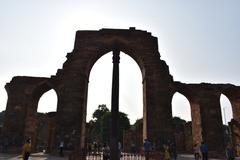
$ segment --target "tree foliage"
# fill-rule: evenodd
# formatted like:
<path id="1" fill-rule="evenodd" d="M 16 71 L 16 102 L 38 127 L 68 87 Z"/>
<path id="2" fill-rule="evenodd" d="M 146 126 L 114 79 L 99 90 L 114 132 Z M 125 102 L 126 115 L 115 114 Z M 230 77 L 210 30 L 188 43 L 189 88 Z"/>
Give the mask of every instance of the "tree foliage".
<path id="1" fill-rule="evenodd" d="M 93 120 L 90 121 L 88 125 L 90 130 L 89 133 L 91 138 L 89 138 L 93 141 L 97 141 L 101 143 L 110 141 L 111 117 L 111 113 L 107 107 L 105 106 L 107 105 L 99 105 L 97 110 L 93 113 Z M 122 141 L 122 139 L 124 131 L 129 129 L 130 127 L 130 122 L 126 114 L 122 112 L 119 112 L 119 138 L 118 136 L 119 141 Z"/>
<path id="2" fill-rule="evenodd" d="M 92 116 L 94 118 L 92 119 L 96 121 L 100 119 L 101 119 L 101 118 L 105 113 L 110 112 L 108 108 L 107 109 L 106 104 L 101 104 L 103 105 L 99 105 L 97 110 L 95 110 Z"/>

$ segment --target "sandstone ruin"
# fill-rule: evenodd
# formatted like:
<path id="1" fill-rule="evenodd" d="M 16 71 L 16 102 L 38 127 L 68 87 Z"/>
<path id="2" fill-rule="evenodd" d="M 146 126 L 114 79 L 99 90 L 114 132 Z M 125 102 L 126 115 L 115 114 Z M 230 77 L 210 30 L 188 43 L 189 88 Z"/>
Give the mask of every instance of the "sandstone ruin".
<path id="1" fill-rule="evenodd" d="M 91 68 L 98 59 L 105 54 L 112 51 L 117 47 L 120 51 L 125 53 L 134 59 L 139 66 L 142 73 L 143 99 L 143 137 L 149 137 L 158 146 L 162 145 L 159 140 L 163 137 L 169 140 L 173 138 L 172 129 L 172 108 L 171 104 L 173 95 L 178 92 L 185 96 L 190 103 L 191 107 L 192 125 L 193 143 L 201 142 L 203 139 L 207 144 L 210 151 L 214 153 L 222 153 L 224 149 L 222 141 L 223 137 L 223 131 L 222 118 L 220 104 L 220 95 L 223 94 L 227 96 L 231 103 L 233 112 L 233 119 L 237 127 L 240 124 L 240 87 L 232 84 L 211 84 L 207 83 L 195 84 L 188 84 L 174 81 L 172 75 L 170 75 L 168 66 L 165 61 L 161 60 L 160 54 L 158 50 L 158 40 L 150 32 L 137 30 L 133 27 L 128 29 L 102 29 L 98 31 L 77 31 L 76 35 L 74 48 L 72 52 L 67 54 L 67 59 L 63 65 L 62 69 L 59 69 L 56 74 L 49 78 L 20 76 L 14 77 L 5 87 L 8 94 L 8 100 L 6 110 L 6 115 L 3 130 L 4 133 L 16 138 L 17 143 L 23 142 L 24 137 L 32 137 L 33 145 L 36 145 L 36 139 L 37 133 L 36 128 L 37 124 L 36 117 L 38 102 L 40 98 L 43 94 L 51 89 L 56 91 L 58 99 L 56 118 L 54 123 L 49 124 L 51 131 L 49 141 L 49 147 L 58 141 L 60 137 L 69 137 L 69 141 L 72 141 L 73 145 L 80 150 L 84 150 L 85 144 L 86 110 L 87 103 L 88 83 Z M 234 144 L 240 144 L 239 128 L 236 127 L 237 132 L 234 132 Z"/>

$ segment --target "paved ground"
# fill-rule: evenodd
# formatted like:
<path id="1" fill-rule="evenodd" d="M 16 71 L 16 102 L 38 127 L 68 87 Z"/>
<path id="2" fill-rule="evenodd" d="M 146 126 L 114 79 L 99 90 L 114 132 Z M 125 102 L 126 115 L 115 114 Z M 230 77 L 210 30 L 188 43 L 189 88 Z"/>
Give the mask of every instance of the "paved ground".
<path id="1" fill-rule="evenodd" d="M 66 159 L 68 158 L 64 157 L 50 156 L 50 155 L 39 153 L 35 153 L 37 154 L 32 154 L 29 159 L 30 160 L 68 160 Z M 22 160 L 22 157 L 18 155 L 16 155 L 4 154 L 0 153 L 0 160 Z"/>
<path id="2" fill-rule="evenodd" d="M 52 156 L 45 154 L 39 153 L 35 153 L 37 154 L 32 154 L 29 160 L 67 160 L 67 157 L 62 157 Z M 20 160 L 21 158 L 20 156 L 16 155 L 4 154 L 0 153 L 0 160 Z M 179 155 L 178 158 L 178 160 L 194 160 L 193 155 Z M 211 160 L 224 160 L 222 159 L 208 159 Z M 87 160 L 91 160 L 89 157 Z M 237 160 L 240 160 L 240 158 L 237 158 Z M 131 160 L 135 160 L 133 159 L 128 159 Z"/>

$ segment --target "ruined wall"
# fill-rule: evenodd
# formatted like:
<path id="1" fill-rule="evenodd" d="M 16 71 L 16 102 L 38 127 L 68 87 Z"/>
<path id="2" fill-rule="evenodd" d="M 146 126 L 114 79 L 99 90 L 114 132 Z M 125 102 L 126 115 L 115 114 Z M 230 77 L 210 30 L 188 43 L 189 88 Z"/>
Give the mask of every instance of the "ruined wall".
<path id="1" fill-rule="evenodd" d="M 116 48 L 132 57 L 140 67 L 142 73 L 143 83 L 143 138 L 147 137 L 154 142 L 157 149 L 165 140 L 173 140 L 172 115 L 171 101 L 175 92 L 179 92 L 186 96 L 191 105 L 192 123 L 193 143 L 200 143 L 203 139 L 208 145 L 210 150 L 216 152 L 223 152 L 223 144 L 218 140 L 223 138 L 222 129 L 221 113 L 219 101 L 221 93 L 224 93 L 230 100 L 233 107 L 233 116 L 236 121 L 240 123 L 240 88 L 235 86 L 224 84 L 186 84 L 178 82 L 174 82 L 167 65 L 160 57 L 158 50 L 158 45 L 157 38 L 152 36 L 149 32 L 137 30 L 130 28 L 129 30 L 111 29 L 104 29 L 97 31 L 78 31 L 76 34 L 75 44 L 72 52 L 67 54 L 67 59 L 62 68 L 58 70 L 56 74 L 50 78 L 28 77 L 14 77 L 11 82 L 6 85 L 6 89 L 8 94 L 8 100 L 3 131 L 11 136 L 15 137 L 19 142 L 23 140 L 24 136 L 35 136 L 35 127 L 37 123 L 35 116 L 39 99 L 45 92 L 53 88 L 56 92 L 58 97 L 58 102 L 56 120 L 55 140 L 56 142 L 65 137 L 69 137 L 73 143 L 78 149 L 77 153 L 85 147 L 85 136 L 86 114 L 87 98 L 89 74 L 93 65 L 100 57 Z M 236 143 L 240 142 L 237 138 Z"/>
<path id="2" fill-rule="evenodd" d="M 224 131 L 222 121 L 221 109 L 220 104 L 220 95 L 225 94 L 229 99 L 232 104 L 234 119 L 238 122 L 239 112 L 239 104 L 237 103 L 239 99 L 239 87 L 229 84 L 211 84 L 207 83 L 195 84 L 184 84 L 176 81 L 174 86 L 176 90 L 186 96 L 190 103 L 191 107 L 192 121 L 193 143 L 200 143 L 201 141 L 205 141 L 209 148 L 210 152 L 214 155 L 214 154 L 223 153 L 224 149 L 224 144 L 220 140 L 224 140 Z"/>
<path id="3" fill-rule="evenodd" d="M 43 83 L 48 82 L 48 78 L 32 77 L 22 77 L 18 76 L 20 77 L 14 77 L 11 81 L 11 82 L 6 84 L 5 88 L 6 88 L 8 94 L 8 98 L 5 118 L 3 130 L 4 134 L 6 134 L 10 137 L 12 137 L 17 145 L 22 145 L 23 142 L 26 137 L 31 137 L 33 146 L 35 145 L 36 139 L 36 129 L 38 121 L 37 122 L 36 116 L 38 100 L 33 93 L 34 89 Z"/>

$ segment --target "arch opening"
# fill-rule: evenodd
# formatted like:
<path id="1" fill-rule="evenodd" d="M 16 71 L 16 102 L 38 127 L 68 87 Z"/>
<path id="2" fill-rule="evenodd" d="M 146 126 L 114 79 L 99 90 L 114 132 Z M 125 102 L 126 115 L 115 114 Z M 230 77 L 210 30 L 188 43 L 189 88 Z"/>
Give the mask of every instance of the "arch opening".
<path id="1" fill-rule="evenodd" d="M 45 151 L 50 152 L 53 147 L 53 140 L 52 138 L 54 134 L 52 131 L 54 130 L 55 126 L 55 122 L 57 107 L 58 98 L 55 90 L 54 89 L 50 89 L 41 95 L 38 102 L 36 117 L 37 121 L 36 128 L 36 136 L 33 141 L 33 146 L 36 151 L 45 152 Z"/>
<path id="2" fill-rule="evenodd" d="M 138 65 L 132 58 L 125 53 L 121 52 L 120 57 L 120 76 L 119 103 L 120 111 L 127 113 L 135 113 L 130 116 L 134 118 L 131 119 L 131 125 L 138 119 L 142 118 L 143 112 L 142 110 L 139 110 L 136 112 L 135 108 L 129 106 L 139 106 L 140 109 L 143 105 L 142 98 L 143 97 L 142 90 L 142 75 Z M 89 122 L 94 111 L 98 105 L 102 104 L 106 104 L 107 107 L 110 111 L 111 105 L 111 93 L 112 71 L 112 52 L 109 52 L 101 57 L 94 65 L 91 70 L 89 78 L 88 92 L 87 107 L 87 122 Z M 132 101 L 137 100 L 134 102 Z"/>
<path id="3" fill-rule="evenodd" d="M 188 100 L 185 96 L 178 92 L 177 92 L 173 95 L 172 102 L 172 113 L 173 117 L 178 117 L 186 121 L 191 121 L 191 109 L 190 104 Z"/>
<path id="4" fill-rule="evenodd" d="M 52 89 L 48 91 L 43 94 L 40 98 L 38 103 L 37 112 L 40 113 L 56 112 L 57 110 L 57 99 L 58 101 L 57 95 L 54 89 Z"/>
<path id="5" fill-rule="evenodd" d="M 119 133 L 122 145 L 122 148 L 127 149 L 125 146 L 130 146 L 130 144 L 126 145 L 123 139 L 129 135 L 126 129 L 130 129 L 130 123 L 133 127 L 137 120 L 137 125 L 141 126 L 140 132 L 141 136 L 139 136 L 141 139 L 137 140 L 142 142 L 142 124 L 143 110 L 143 104 L 142 73 L 138 65 L 135 60 L 128 55 L 120 51 L 119 77 L 119 103 L 120 121 L 122 121 L 122 125 L 120 122 L 120 128 L 124 126 L 124 131 Z M 87 118 L 88 126 L 96 122 L 92 115 L 98 109 L 104 105 L 110 113 L 111 107 L 111 98 L 112 76 L 112 65 L 113 67 L 112 58 L 112 51 L 104 55 L 97 60 L 93 66 L 90 73 L 89 80 L 88 90 L 87 107 Z M 93 143 L 98 140 L 87 137 L 87 143 Z M 97 133 L 105 132 L 104 127 Z M 87 135 L 91 135 L 93 138 L 94 136 L 88 133 L 92 131 L 87 130 Z M 141 142 L 136 142 L 137 144 Z"/>
<path id="6" fill-rule="evenodd" d="M 181 152 L 188 152 L 192 150 L 193 142 L 192 127 L 191 108 L 190 104 L 188 100 L 185 96 L 178 92 L 177 92 L 173 95 L 172 102 L 172 108 L 173 124 L 174 136 L 177 150 Z"/>
<path id="7" fill-rule="evenodd" d="M 222 94 L 221 93 L 220 98 L 221 113 L 222 115 L 222 121 L 224 125 L 228 125 L 228 124 L 231 120 L 233 118 L 233 114 L 232 107 L 230 100 L 228 99 L 226 95 Z"/>
<path id="8" fill-rule="evenodd" d="M 232 106 L 230 101 L 227 97 L 226 95 L 222 94 L 220 96 L 220 102 L 221 110 L 222 120 L 224 135 L 224 145 L 226 146 L 230 143 L 232 143 L 232 136 L 233 138 L 232 134 L 231 125 L 231 120 L 233 119 L 233 115 Z"/>

